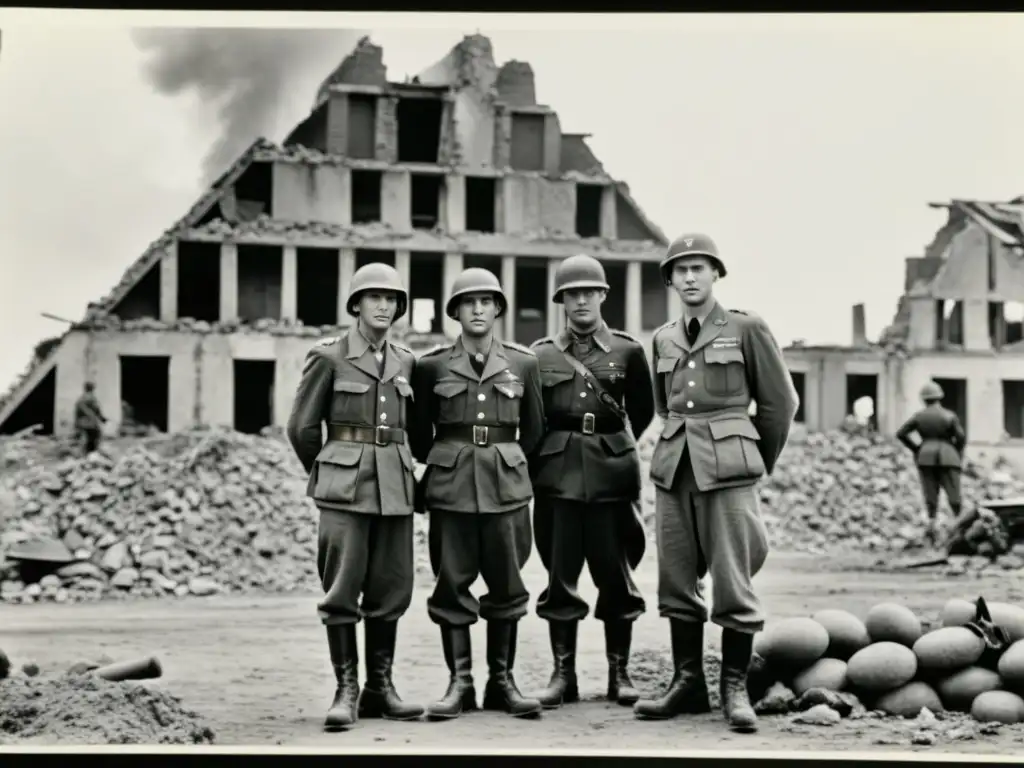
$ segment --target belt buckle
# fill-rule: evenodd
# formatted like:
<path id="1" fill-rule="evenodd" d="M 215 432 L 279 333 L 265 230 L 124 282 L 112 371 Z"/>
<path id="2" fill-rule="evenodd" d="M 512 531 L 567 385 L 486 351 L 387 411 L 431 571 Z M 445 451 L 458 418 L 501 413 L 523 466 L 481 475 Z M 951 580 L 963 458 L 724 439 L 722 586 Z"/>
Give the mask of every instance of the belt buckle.
<path id="1" fill-rule="evenodd" d="M 582 420 L 582 434 L 587 435 L 592 435 L 595 433 L 596 421 L 595 413 L 584 413 Z"/>
<path id="2" fill-rule="evenodd" d="M 388 444 L 385 438 L 385 432 L 384 434 L 385 427 L 381 425 L 374 426 L 374 439 L 375 445 L 380 446 L 385 446 Z"/>
<path id="3" fill-rule="evenodd" d="M 488 436 L 489 430 L 488 426 L 478 425 L 473 425 L 473 431 L 472 435 L 473 439 L 473 444 L 477 446 L 486 446 L 488 443 Z"/>

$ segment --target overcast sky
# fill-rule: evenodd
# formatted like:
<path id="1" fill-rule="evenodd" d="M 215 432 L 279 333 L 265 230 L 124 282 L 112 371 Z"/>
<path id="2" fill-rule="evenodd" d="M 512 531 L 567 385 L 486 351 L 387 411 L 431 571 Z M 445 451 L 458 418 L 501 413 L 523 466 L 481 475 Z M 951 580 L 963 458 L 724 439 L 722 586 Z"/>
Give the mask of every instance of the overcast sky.
<path id="1" fill-rule="evenodd" d="M 538 100 L 557 109 L 564 131 L 592 133 L 591 146 L 612 175 L 627 182 L 643 210 L 670 235 L 701 229 L 716 238 L 731 272 L 718 288 L 727 306 L 754 309 L 766 318 L 783 344 L 800 337 L 814 343 L 848 343 L 852 303 L 866 302 L 869 336 L 889 322 L 902 286 L 904 257 L 919 255 L 946 217 L 926 204 L 956 197 L 1002 200 L 1024 193 L 1024 55 L 1024 18 L 1016 16 L 751 16 L 596 20 L 564 19 L 560 30 L 535 15 L 505 24 L 500 17 L 447 16 L 429 20 L 435 29 L 422 29 L 423 16 L 335 16 L 332 25 L 365 29 L 382 46 L 390 80 L 400 80 L 440 59 L 463 35 L 479 31 L 491 37 L 497 61 L 528 60 L 535 70 Z M 40 312 L 79 319 L 87 302 L 105 294 L 134 259 L 198 197 L 203 160 L 220 133 L 215 107 L 194 94 L 164 95 L 149 83 L 129 30 L 140 14 L 42 12 L 33 26 L 0 9 L 0 233 L 0 390 L 25 366 L 36 341 L 64 330 Z M 320 48 L 289 64 L 284 94 L 248 132 L 278 140 L 307 113 L 319 82 L 348 51 L 340 42 L 337 50 Z M 174 14 L 178 26 L 190 17 Z"/>

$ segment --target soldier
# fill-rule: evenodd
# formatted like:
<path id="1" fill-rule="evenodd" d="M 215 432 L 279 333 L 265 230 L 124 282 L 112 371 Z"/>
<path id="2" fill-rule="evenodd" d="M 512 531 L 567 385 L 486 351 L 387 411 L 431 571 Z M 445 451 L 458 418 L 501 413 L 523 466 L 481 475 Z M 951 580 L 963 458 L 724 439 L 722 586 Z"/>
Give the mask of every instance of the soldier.
<path id="1" fill-rule="evenodd" d="M 700 581 L 709 570 L 712 579 L 713 621 L 722 627 L 721 699 L 725 717 L 734 731 L 756 731 L 756 718 L 748 698 L 746 682 L 754 634 L 763 628 L 764 612 L 750 582 L 768 556 L 768 541 L 760 516 L 756 484 L 762 475 L 770 474 L 787 441 L 798 399 L 779 347 L 765 322 L 753 313 L 723 308 L 713 297 L 713 284 L 727 272 L 711 238 L 694 233 L 673 241 L 660 265 L 665 281 L 679 293 L 685 306 L 683 316 L 660 327 L 653 336 L 653 364 L 656 410 L 665 422 L 652 458 L 650 474 L 656 488 L 656 508 L 660 614 L 670 619 L 675 675 L 662 698 L 638 701 L 634 709 L 639 718 L 665 719 L 683 713 L 707 712 L 710 708 L 702 666 L 703 626 L 709 616 Z M 756 403 L 756 416 L 747 414 L 752 401 Z"/>
<path id="2" fill-rule="evenodd" d="M 83 443 L 83 456 L 99 449 L 102 433 L 102 425 L 106 423 L 107 419 L 103 413 L 95 393 L 95 386 L 93 382 L 85 382 L 83 392 L 75 403 L 75 427 Z"/>
<path id="3" fill-rule="evenodd" d="M 408 720 L 420 717 L 424 708 L 401 701 L 392 681 L 397 622 L 411 604 L 414 570 L 412 505 L 414 489 L 412 456 L 405 435 L 412 408 L 411 380 L 416 358 L 409 349 L 386 339 L 388 330 L 408 309 L 408 294 L 390 265 L 373 263 L 360 268 L 352 277 L 346 310 L 358 320 L 345 335 L 319 341 L 308 354 L 288 424 L 288 437 L 309 476 L 308 492 L 320 510 L 317 567 L 325 594 L 317 609 L 325 628 L 338 688 L 325 720 L 326 730 L 339 730 L 352 724 L 360 717 Z M 359 692 L 356 623 L 365 619 L 366 684 Z M 322 445 L 321 422 L 327 422 L 327 443 Z"/>
<path id="4" fill-rule="evenodd" d="M 537 604 L 537 615 L 548 621 L 554 668 L 548 687 L 538 698 L 546 709 L 579 700 L 575 663 L 578 622 L 587 616 L 589 605 L 578 595 L 578 582 L 585 560 L 599 593 L 594 617 L 603 623 L 609 669 L 607 697 L 630 707 L 640 698 L 627 673 L 633 623 L 645 610 L 645 603 L 631 575 L 644 551 L 647 538 L 635 504 L 640 496 L 641 477 L 634 436 L 642 433 L 653 419 L 654 407 L 649 364 L 642 344 L 627 333 L 607 327 L 600 310 L 609 289 L 603 266 L 591 256 L 579 255 L 564 260 L 556 270 L 553 303 L 565 305 L 567 328 L 557 336 L 540 339 L 532 345 L 540 364 L 547 432 L 531 468 L 535 493 L 534 528 L 539 552 L 550 579 Z"/>
<path id="5" fill-rule="evenodd" d="M 914 414 L 898 429 L 896 436 L 914 455 L 918 468 L 926 509 L 927 538 L 933 545 L 938 538 L 937 515 L 940 488 L 944 490 L 954 519 L 959 518 L 961 507 L 960 485 L 962 462 L 962 452 L 966 443 L 966 436 L 960 421 L 956 414 L 942 406 L 943 390 L 934 381 L 929 381 L 922 389 L 920 395 L 925 407 Z M 915 443 L 910 437 L 911 432 L 917 432 L 921 442 Z"/>
<path id="6" fill-rule="evenodd" d="M 529 595 L 520 573 L 533 547 L 528 505 L 533 495 L 527 462 L 543 435 L 543 413 L 537 356 L 524 346 L 493 338 L 493 322 L 507 310 L 507 300 L 497 279 L 489 270 L 474 268 L 464 270 L 455 280 L 445 313 L 462 325 L 459 339 L 422 356 L 415 371 L 413 388 L 419 414 L 412 437 L 413 455 L 427 466 L 422 497 L 430 516 L 429 548 L 436 584 L 428 603 L 428 615 L 440 627 L 444 656 L 452 678 L 444 697 L 427 708 L 430 719 L 449 719 L 477 707 L 471 668 L 470 626 L 482 617 L 487 623 L 487 655 L 489 674 L 482 706 L 523 718 L 540 715 L 540 702 L 521 696 L 513 677 L 518 621 L 526 614 Z M 477 601 L 469 589 L 478 576 L 482 576 L 489 592 Z"/>

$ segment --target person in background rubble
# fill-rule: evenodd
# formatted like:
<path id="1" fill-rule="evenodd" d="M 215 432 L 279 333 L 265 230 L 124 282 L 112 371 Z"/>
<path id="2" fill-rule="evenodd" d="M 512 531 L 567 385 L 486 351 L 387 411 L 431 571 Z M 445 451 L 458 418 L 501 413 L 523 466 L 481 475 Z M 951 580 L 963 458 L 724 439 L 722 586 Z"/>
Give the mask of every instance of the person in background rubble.
<path id="1" fill-rule="evenodd" d="M 938 538 L 938 524 L 937 515 L 940 488 L 945 491 L 954 521 L 959 518 L 961 509 L 961 485 L 962 453 L 966 444 L 966 436 L 960 421 L 954 412 L 942 406 L 943 391 L 937 383 L 930 381 L 923 386 L 920 395 L 925 407 L 912 415 L 897 431 L 896 436 L 914 455 L 919 474 L 925 505 L 925 522 L 928 527 L 926 535 L 929 542 L 935 544 Z M 909 436 L 915 431 L 921 440 L 915 443 Z"/>
<path id="2" fill-rule="evenodd" d="M 387 339 L 388 330 L 408 309 L 408 294 L 394 268 L 381 262 L 362 266 L 352 277 L 346 310 L 357 320 L 346 335 L 323 339 L 308 352 L 287 427 L 288 438 L 309 476 L 308 492 L 320 510 L 317 564 L 325 595 L 317 609 L 327 632 L 327 639 L 338 688 L 325 720 L 326 730 L 337 730 L 355 723 L 358 718 L 417 719 L 424 708 L 401 700 L 392 681 L 398 621 L 411 605 L 414 573 L 413 524 L 414 464 L 405 434 L 413 406 L 411 382 L 416 357 L 410 349 Z M 359 690 L 356 623 L 365 621 L 366 684 Z M 327 442 L 322 442 L 322 422 L 327 422 Z"/>
<path id="3" fill-rule="evenodd" d="M 678 292 L 684 305 L 683 316 L 659 328 L 654 334 L 652 363 L 656 409 L 664 424 L 651 461 L 650 476 L 656 488 L 656 527 L 659 570 L 659 613 L 670 620 L 675 676 L 661 698 L 638 701 L 633 710 L 640 719 L 662 719 L 711 709 L 702 666 L 703 628 L 708 616 L 701 580 L 710 571 L 712 581 L 712 621 L 722 627 L 721 706 L 732 730 L 754 732 L 758 724 L 745 687 L 755 633 L 763 629 L 765 614 L 751 583 L 769 553 L 766 529 L 761 519 L 756 483 L 773 470 L 789 435 L 799 402 L 782 354 L 765 321 L 750 311 L 727 310 L 713 298 L 714 283 L 727 272 L 713 240 L 705 234 L 687 234 L 672 242 L 660 266 L 665 282 Z M 747 413 L 752 399 L 756 404 L 756 416 Z"/>
<path id="4" fill-rule="evenodd" d="M 487 657 L 489 672 L 482 707 L 524 718 L 540 715 L 541 702 L 522 696 L 513 677 L 518 622 L 527 612 L 529 594 L 520 573 L 533 548 L 529 506 L 533 494 L 527 461 L 544 435 L 544 418 L 538 362 L 534 353 L 521 345 L 494 338 L 493 325 L 509 305 L 497 278 L 487 269 L 469 268 L 456 277 L 445 313 L 461 324 L 461 333 L 453 344 L 443 345 L 420 358 L 414 373 L 414 394 L 418 408 L 412 439 L 414 457 L 428 466 L 422 481 L 422 505 L 429 514 L 429 555 L 437 583 L 427 603 L 429 617 L 440 627 L 444 657 L 451 676 L 445 696 L 427 708 L 429 719 L 450 719 L 477 707 L 472 672 L 470 628 L 481 617 L 487 624 Z M 469 590 L 479 575 L 489 590 L 478 602 Z"/>
<path id="5" fill-rule="evenodd" d="M 627 673 L 633 623 L 647 609 L 630 571 L 637 566 L 646 546 L 646 535 L 637 507 L 642 482 L 634 435 L 642 434 L 654 417 L 654 404 L 648 360 L 641 342 L 622 331 L 608 328 L 600 310 L 610 288 L 601 262 L 585 254 L 565 259 L 556 269 L 553 303 L 564 305 L 568 327 L 557 336 L 540 339 L 532 345 L 540 364 L 547 432 L 531 468 L 535 493 L 534 528 L 538 549 L 550 579 L 537 604 L 537 615 L 548 621 L 554 668 L 548 687 L 538 698 L 546 709 L 579 700 L 575 661 L 578 624 L 590 610 L 578 592 L 578 581 L 586 561 L 598 591 L 594 617 L 603 623 L 609 671 L 607 697 L 630 707 L 640 698 Z"/>
<path id="6" fill-rule="evenodd" d="M 75 403 L 75 427 L 83 443 L 83 455 L 99 450 L 102 434 L 102 427 L 107 421 L 95 393 L 95 386 L 93 382 L 85 382 L 82 393 Z"/>

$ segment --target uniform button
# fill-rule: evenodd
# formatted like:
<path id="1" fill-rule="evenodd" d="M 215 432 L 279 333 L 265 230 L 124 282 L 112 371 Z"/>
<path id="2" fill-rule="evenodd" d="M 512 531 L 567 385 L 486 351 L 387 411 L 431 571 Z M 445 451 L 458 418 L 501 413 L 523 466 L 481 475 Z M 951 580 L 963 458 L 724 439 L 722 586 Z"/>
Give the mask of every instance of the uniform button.
<path id="1" fill-rule="evenodd" d="M 694 404 L 692 401 L 688 401 L 687 404 L 686 404 L 688 408 L 693 408 Z"/>
<path id="2" fill-rule="evenodd" d="M 581 398 L 585 398 L 587 397 L 587 393 L 585 392 L 581 392 L 580 395 Z"/>
<path id="3" fill-rule="evenodd" d="M 380 420 L 382 421 L 386 421 L 387 419 L 387 415 L 386 413 L 382 413 L 380 416 Z"/>
<path id="4" fill-rule="evenodd" d="M 485 414 L 483 412 L 479 412 L 477 416 L 477 417 L 479 420 L 483 420 L 485 418 Z"/>
<path id="5" fill-rule="evenodd" d="M 382 402 L 386 402 L 386 396 L 381 395 L 380 400 Z"/>
<path id="6" fill-rule="evenodd" d="M 609 365 L 609 367 L 615 367 L 615 363 L 614 362 L 610 362 Z"/>
<path id="7" fill-rule="evenodd" d="M 482 393 L 479 393 L 477 397 L 479 401 L 483 401 L 486 400 L 486 395 Z"/>
<path id="8" fill-rule="evenodd" d="M 694 361 L 689 361 L 688 363 L 688 367 L 691 368 L 691 369 L 696 367 L 696 365 Z"/>
<path id="9" fill-rule="evenodd" d="M 693 381 L 689 381 L 688 384 L 688 386 L 692 387 L 695 386 L 695 382 Z"/>

